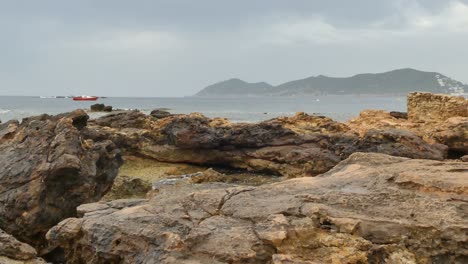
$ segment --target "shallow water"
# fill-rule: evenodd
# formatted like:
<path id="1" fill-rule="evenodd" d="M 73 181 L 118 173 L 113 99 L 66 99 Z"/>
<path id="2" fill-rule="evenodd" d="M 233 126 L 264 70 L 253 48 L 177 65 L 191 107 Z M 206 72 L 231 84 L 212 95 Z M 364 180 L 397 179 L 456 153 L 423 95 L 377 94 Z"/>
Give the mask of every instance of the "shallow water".
<path id="1" fill-rule="evenodd" d="M 147 113 L 156 108 L 168 108 L 173 113 L 184 113 L 199 112 L 209 117 L 225 117 L 234 122 L 255 122 L 281 116 L 290 116 L 297 112 L 316 113 L 334 118 L 339 121 L 344 121 L 356 116 L 364 109 L 376 109 L 400 111 L 406 111 L 406 97 L 402 96 L 341 95 L 343 96 L 330 95 L 324 96 L 282 97 L 262 97 L 216 98 L 189 97 L 173 98 L 127 98 L 117 97 L 100 99 L 96 102 L 78 102 L 68 98 L 54 99 L 34 97 L 12 97 L 0 96 L 0 120 L 4 122 L 11 119 L 19 119 L 30 116 L 44 113 L 51 114 L 57 114 L 80 108 L 89 109 L 90 105 L 97 103 L 101 103 L 122 109 L 139 109 Z M 90 117 L 95 117 L 100 114 L 92 113 Z"/>

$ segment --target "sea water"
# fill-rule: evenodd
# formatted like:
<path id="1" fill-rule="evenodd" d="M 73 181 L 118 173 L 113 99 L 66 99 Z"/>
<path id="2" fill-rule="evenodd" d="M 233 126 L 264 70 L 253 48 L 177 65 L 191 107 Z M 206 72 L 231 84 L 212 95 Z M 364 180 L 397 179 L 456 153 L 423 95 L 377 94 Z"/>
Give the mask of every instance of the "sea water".
<path id="1" fill-rule="evenodd" d="M 0 120 L 4 122 L 13 119 L 20 120 L 25 117 L 37 115 L 44 113 L 49 114 L 57 114 L 78 109 L 88 109 L 92 104 L 99 103 L 110 105 L 115 109 L 138 109 L 146 113 L 157 108 L 165 108 L 172 113 L 181 113 L 186 114 L 194 112 L 198 112 L 210 117 L 223 117 L 235 122 L 255 122 L 281 116 L 290 116 L 298 112 L 303 112 L 327 116 L 339 121 L 345 121 L 358 115 L 360 111 L 367 109 L 378 109 L 392 111 L 406 111 L 406 96 L 350 95 L 329 95 L 324 96 L 282 97 L 233 97 L 225 98 L 191 97 L 165 98 L 131 98 L 117 97 L 101 98 L 97 101 L 74 101 L 70 98 L 49 98 L 0 96 Z M 103 114 L 91 113 L 92 118 Z"/>

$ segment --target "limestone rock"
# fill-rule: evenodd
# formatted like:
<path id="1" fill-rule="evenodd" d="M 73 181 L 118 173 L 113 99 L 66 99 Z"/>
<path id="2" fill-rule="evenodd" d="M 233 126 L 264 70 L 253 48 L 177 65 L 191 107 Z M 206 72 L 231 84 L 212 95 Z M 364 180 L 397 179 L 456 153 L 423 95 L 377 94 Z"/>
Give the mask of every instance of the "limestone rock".
<path id="1" fill-rule="evenodd" d="M 235 263 L 454 263 L 463 263 L 467 258 L 468 224 L 466 201 L 468 197 L 468 164 L 460 162 L 454 162 L 410 159 L 372 153 L 355 153 L 328 172 L 317 177 L 304 177 L 258 187 L 239 187 L 220 183 L 170 186 L 161 189 L 151 200 L 139 202 L 135 205 L 125 206 L 132 203 L 123 201 L 119 209 L 108 204 L 93 204 L 82 206 L 86 208 L 83 218 L 72 218 L 64 220 L 48 232 L 47 237 L 51 244 L 64 252 L 68 263 Z"/>
<path id="2" fill-rule="evenodd" d="M 462 96 L 454 96 L 419 92 L 409 93 L 407 98 L 408 112 L 408 117 L 412 122 L 423 121 L 443 121 L 451 117 L 468 117 L 468 101 Z"/>
<path id="3" fill-rule="evenodd" d="M 11 122 L 0 125 L 0 228 L 13 235 L 17 238 L 34 246 L 40 245 L 48 229 L 63 219 L 76 215 L 76 207 L 83 203 L 97 201 L 110 187 L 121 163 L 120 152 L 116 147 L 114 143 L 108 140 L 94 141 L 84 139 L 82 132 L 86 126 L 87 116 L 84 111 L 78 110 L 71 113 L 54 116 L 45 115 L 24 119 L 22 123 Z"/>

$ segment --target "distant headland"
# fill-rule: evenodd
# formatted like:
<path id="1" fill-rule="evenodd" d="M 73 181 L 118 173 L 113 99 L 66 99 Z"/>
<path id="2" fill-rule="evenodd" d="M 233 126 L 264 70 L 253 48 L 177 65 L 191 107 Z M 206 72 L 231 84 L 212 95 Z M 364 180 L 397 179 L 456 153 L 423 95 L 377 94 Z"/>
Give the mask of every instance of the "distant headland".
<path id="1" fill-rule="evenodd" d="M 454 94 L 462 94 L 468 91 L 468 85 L 436 72 L 426 72 L 407 68 L 405 69 L 399 69 L 382 73 L 372 73 L 358 74 L 351 77 L 330 77 L 322 75 L 309 77 L 304 79 L 296 80 L 275 86 L 265 82 L 251 83 L 235 78 L 213 84 L 201 90 L 194 96 L 211 96 L 215 97 L 224 96 L 282 96 L 344 94 L 406 94 L 413 91 L 421 91 L 437 93 Z"/>

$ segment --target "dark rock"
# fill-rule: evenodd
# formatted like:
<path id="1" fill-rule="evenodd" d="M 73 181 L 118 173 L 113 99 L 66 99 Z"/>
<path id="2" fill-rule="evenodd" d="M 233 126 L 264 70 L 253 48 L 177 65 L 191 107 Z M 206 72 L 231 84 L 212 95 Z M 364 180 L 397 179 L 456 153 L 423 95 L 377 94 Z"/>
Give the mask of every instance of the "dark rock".
<path id="1" fill-rule="evenodd" d="M 113 109 L 112 106 L 105 106 L 103 110 L 105 112 L 112 112 Z"/>
<path id="2" fill-rule="evenodd" d="M 85 139 L 84 131 L 88 117 L 84 111 L 78 110 L 71 113 L 54 116 L 43 115 L 26 119 L 20 124 L 16 122 L 11 122 L 0 125 L 0 228 L 13 235 L 17 238 L 34 246 L 39 247 L 47 230 L 61 220 L 75 215 L 77 206 L 83 203 L 99 200 L 110 188 L 120 166 L 122 162 L 119 151 L 113 142 L 106 140 L 93 141 Z"/>
<path id="3" fill-rule="evenodd" d="M 172 115 L 171 114 L 171 113 L 167 111 L 160 109 L 156 109 L 152 111 L 151 110 L 150 116 L 151 116 L 158 119 L 160 118 L 164 118 Z"/>
<path id="4" fill-rule="evenodd" d="M 94 104 L 90 106 L 91 111 L 103 111 L 105 106 L 104 104 Z"/>
<path id="5" fill-rule="evenodd" d="M 393 117 L 399 119 L 408 119 L 408 114 L 405 112 L 392 111 L 388 114 Z"/>
<path id="6" fill-rule="evenodd" d="M 98 112 L 111 112 L 112 110 L 112 106 L 107 106 L 103 104 L 94 104 L 90 106 L 91 111 Z"/>

